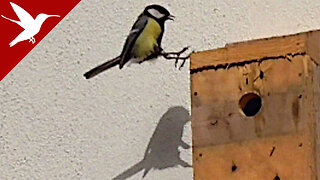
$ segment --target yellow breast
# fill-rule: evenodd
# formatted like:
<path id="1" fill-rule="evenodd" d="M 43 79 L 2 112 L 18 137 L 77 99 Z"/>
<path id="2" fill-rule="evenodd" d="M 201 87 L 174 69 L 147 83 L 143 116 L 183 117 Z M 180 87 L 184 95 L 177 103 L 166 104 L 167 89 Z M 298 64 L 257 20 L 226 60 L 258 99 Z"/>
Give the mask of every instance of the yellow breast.
<path id="1" fill-rule="evenodd" d="M 137 57 L 142 59 L 145 58 L 153 53 L 154 49 L 154 47 L 158 45 L 157 42 L 157 38 L 160 36 L 161 32 L 161 28 L 159 24 L 154 20 L 151 18 L 149 18 L 146 26 L 136 41 L 134 51 Z"/>

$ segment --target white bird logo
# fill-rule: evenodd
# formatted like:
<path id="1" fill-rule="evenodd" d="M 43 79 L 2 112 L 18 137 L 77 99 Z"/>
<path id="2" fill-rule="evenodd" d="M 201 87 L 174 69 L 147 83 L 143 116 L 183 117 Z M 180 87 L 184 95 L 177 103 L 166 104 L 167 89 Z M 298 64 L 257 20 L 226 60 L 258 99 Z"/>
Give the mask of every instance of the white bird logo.
<path id="1" fill-rule="evenodd" d="M 61 17 L 58 15 L 49 15 L 41 13 L 34 20 L 33 18 L 30 14 L 23 9 L 17 5 L 11 2 L 10 3 L 11 5 L 16 14 L 20 20 L 20 21 L 13 20 L 6 17 L 2 15 L 0 16 L 2 17 L 13 22 L 18 24 L 19 25 L 23 28 L 24 28 L 24 31 L 21 33 L 9 44 L 10 46 L 11 47 L 18 43 L 19 42 L 26 40 L 28 40 L 34 44 L 35 42 L 34 36 L 39 32 L 42 25 L 45 20 L 49 17 Z"/>

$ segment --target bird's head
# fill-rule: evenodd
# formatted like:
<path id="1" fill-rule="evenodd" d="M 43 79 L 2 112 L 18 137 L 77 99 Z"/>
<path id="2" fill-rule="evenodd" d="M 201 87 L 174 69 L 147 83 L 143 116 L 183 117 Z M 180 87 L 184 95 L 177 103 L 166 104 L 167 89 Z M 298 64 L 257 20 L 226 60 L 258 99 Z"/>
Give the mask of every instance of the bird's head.
<path id="1" fill-rule="evenodd" d="M 170 14 L 170 12 L 168 10 L 163 7 L 159 5 L 153 4 L 155 5 L 150 5 L 145 8 L 144 10 L 144 14 L 150 17 L 160 21 L 173 20 L 174 20 L 174 16 Z"/>
<path id="2" fill-rule="evenodd" d="M 50 17 L 61 17 L 58 15 L 49 15 L 42 13 L 40 14 L 35 18 L 43 21 Z"/>

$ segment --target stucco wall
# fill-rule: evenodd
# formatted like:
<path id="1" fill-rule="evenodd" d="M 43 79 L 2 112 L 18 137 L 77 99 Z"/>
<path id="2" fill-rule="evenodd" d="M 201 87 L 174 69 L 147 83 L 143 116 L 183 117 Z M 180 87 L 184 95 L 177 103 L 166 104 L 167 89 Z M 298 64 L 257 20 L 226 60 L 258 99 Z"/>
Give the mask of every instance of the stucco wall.
<path id="1" fill-rule="evenodd" d="M 189 118 L 190 105 L 188 64 L 180 71 L 174 68 L 174 63 L 160 59 L 153 63 L 145 63 L 141 65 L 132 65 L 121 70 L 114 68 L 90 80 L 85 80 L 81 74 L 107 59 L 116 56 L 119 52 L 133 22 L 146 5 L 156 2 L 165 6 L 176 16 L 176 21 L 168 23 L 162 46 L 168 50 L 178 50 L 185 45 L 191 45 L 193 50 L 206 50 L 224 46 L 227 43 L 265 37 L 295 33 L 320 28 L 320 0 L 306 0 L 296 1 L 286 0 L 280 1 L 276 0 L 258 1 L 246 0 L 176 1 L 143 1 L 82 0 L 76 8 L 0 83 L 0 179 L 123 179 L 127 177 L 134 179 L 141 179 L 144 173 L 147 173 L 144 179 L 157 180 L 169 180 L 192 179 L 192 168 L 186 166 L 191 165 L 191 132 Z"/>

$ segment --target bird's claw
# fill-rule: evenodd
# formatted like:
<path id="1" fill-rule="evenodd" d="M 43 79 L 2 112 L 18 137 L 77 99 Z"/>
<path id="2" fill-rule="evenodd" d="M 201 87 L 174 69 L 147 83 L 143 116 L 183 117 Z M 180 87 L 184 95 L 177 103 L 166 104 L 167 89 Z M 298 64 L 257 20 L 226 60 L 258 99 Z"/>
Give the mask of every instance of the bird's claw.
<path id="1" fill-rule="evenodd" d="M 190 48 L 190 46 L 186 46 L 188 47 L 183 48 L 181 51 L 173 53 L 171 54 L 175 56 L 175 68 L 177 68 L 178 62 L 180 60 L 182 60 L 182 62 L 178 69 L 181 70 L 181 69 L 184 65 L 187 59 L 189 59 L 191 54 L 189 54 L 189 55 L 185 57 L 181 57 L 181 53 L 182 54 Z"/>
<path id="2" fill-rule="evenodd" d="M 177 68 L 179 60 L 182 61 L 181 65 L 179 66 L 179 70 L 181 70 L 181 69 L 185 64 L 186 60 L 189 59 L 192 53 L 191 53 L 184 57 L 181 57 L 182 54 L 187 51 L 190 47 L 191 46 L 188 46 L 184 48 L 180 51 L 176 52 L 166 52 L 161 48 L 160 47 L 161 51 L 156 54 L 154 54 L 156 57 L 161 56 L 168 60 L 175 60 L 175 68 Z"/>
<path id="3" fill-rule="evenodd" d="M 31 42 L 33 45 L 35 42 L 35 41 L 34 37 L 31 37 L 29 40 L 29 44 Z"/>

